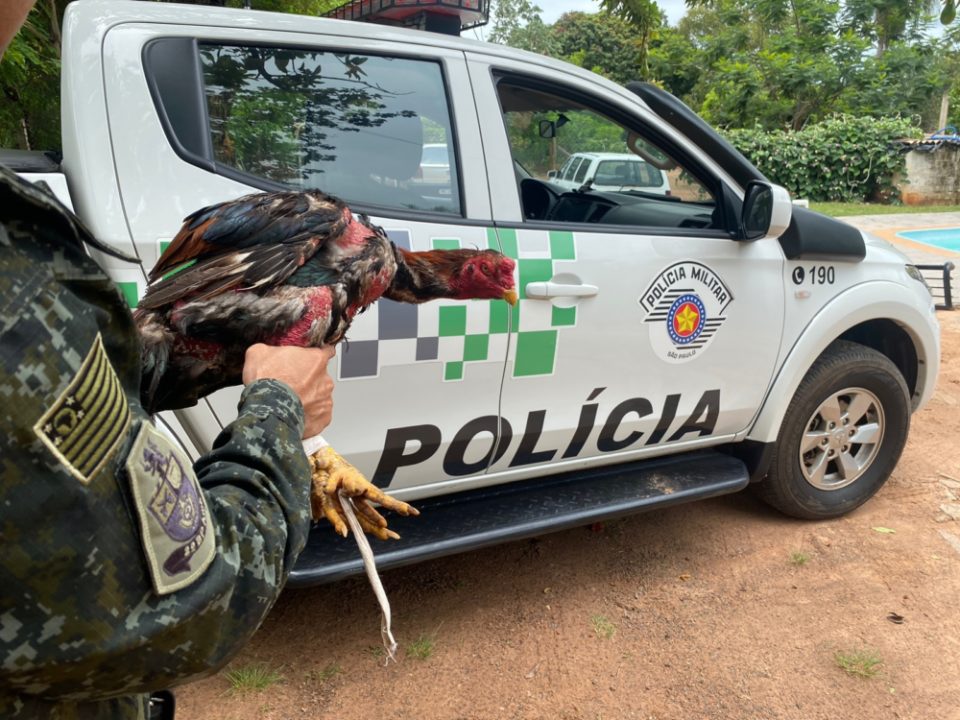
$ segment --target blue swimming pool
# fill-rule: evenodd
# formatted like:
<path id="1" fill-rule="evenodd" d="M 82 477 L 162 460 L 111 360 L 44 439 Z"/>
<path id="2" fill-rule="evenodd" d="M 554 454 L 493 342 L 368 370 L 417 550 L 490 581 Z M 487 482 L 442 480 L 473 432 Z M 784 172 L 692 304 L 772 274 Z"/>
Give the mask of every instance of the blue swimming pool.
<path id="1" fill-rule="evenodd" d="M 960 252 L 960 228 L 943 228 L 939 229 L 908 231 L 902 231 L 897 233 L 898 236 L 912 241 L 921 243 L 956 252 Z"/>

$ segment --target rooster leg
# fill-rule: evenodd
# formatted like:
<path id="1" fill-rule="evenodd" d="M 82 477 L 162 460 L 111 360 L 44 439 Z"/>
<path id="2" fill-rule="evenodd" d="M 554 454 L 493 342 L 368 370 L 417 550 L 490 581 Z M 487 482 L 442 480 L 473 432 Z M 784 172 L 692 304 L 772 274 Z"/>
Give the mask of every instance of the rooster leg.
<path id="1" fill-rule="evenodd" d="M 351 499 L 357 512 L 357 519 L 364 532 L 383 540 L 398 539 L 400 535 L 386 528 L 387 522 L 371 503 L 376 503 L 383 507 L 405 516 L 420 515 L 415 508 L 386 494 L 367 480 L 363 475 L 330 447 L 326 446 L 310 456 L 313 477 L 311 503 L 314 520 L 326 518 L 338 533 L 345 537 L 348 533 L 344 512 L 338 492 L 342 492 Z"/>

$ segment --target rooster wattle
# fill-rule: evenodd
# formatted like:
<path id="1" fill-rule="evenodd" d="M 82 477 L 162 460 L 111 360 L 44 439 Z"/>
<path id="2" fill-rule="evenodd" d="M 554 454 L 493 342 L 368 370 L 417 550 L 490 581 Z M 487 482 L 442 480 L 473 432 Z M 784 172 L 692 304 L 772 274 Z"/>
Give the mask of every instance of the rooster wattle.
<path id="1" fill-rule="evenodd" d="M 502 299 L 515 304 L 514 261 L 493 250 L 441 250 L 414 252 L 395 246 L 380 229 L 356 218 L 342 201 L 318 191 L 258 193 L 204 208 L 187 217 L 182 227 L 149 275 L 149 285 L 134 315 L 141 337 L 144 373 L 141 391 L 143 406 L 150 412 L 189 406 L 212 391 L 241 382 L 245 350 L 255 343 L 312 347 L 335 344 L 342 340 L 356 314 L 381 297 L 414 304 L 436 299 Z M 338 491 L 354 499 L 362 529 L 380 538 L 397 537 L 371 503 L 408 515 L 418 511 L 380 491 L 328 446 L 310 457 L 314 473 L 312 500 L 314 518 L 326 517 L 342 535 L 348 534 Z"/>

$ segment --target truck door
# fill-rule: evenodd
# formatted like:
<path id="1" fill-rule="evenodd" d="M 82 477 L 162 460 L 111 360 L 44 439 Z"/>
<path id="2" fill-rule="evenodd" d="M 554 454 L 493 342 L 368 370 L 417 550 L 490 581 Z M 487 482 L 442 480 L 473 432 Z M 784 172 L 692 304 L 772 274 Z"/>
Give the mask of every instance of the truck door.
<path id="1" fill-rule="evenodd" d="M 399 245 L 418 250 L 495 245 L 482 151 L 478 142 L 456 142 L 478 137 L 479 129 L 462 52 L 432 46 L 367 40 L 363 44 L 376 52 L 355 53 L 356 41 L 336 34 L 343 22 L 304 18 L 296 33 L 282 17 L 256 29 L 127 24 L 110 29 L 103 52 L 119 61 L 108 63 L 107 94 L 116 165 L 125 214 L 146 266 L 150 267 L 187 214 L 205 205 L 262 190 L 319 188 L 344 199 L 356 213 L 365 213 Z M 486 470 L 483 455 L 493 447 L 493 433 L 478 437 L 468 452 L 455 442 L 458 429 L 479 416 L 495 427 L 498 393 L 508 338 L 489 335 L 490 302 L 434 302 L 415 307 L 382 300 L 356 319 L 331 368 L 337 380 L 335 422 L 326 434 L 328 441 L 370 478 L 406 498 L 416 498 L 416 487 L 439 481 L 465 482 Z M 186 411 L 199 446 L 208 448 L 220 426 L 235 418 L 238 388 L 215 393 L 204 408 Z M 380 29 L 354 23 L 357 33 L 372 35 Z M 425 163 L 424 145 L 432 149 Z"/>
<path id="2" fill-rule="evenodd" d="M 692 448 L 730 440 L 749 426 L 770 383 L 783 329 L 782 253 L 775 239 L 746 243 L 731 239 L 740 203 L 737 187 L 691 144 L 620 87 L 572 74 L 559 80 L 557 70 L 470 55 L 468 60 L 479 109 L 490 108 L 490 117 L 481 123 L 487 155 L 495 226 L 501 244 L 518 258 L 520 301 L 511 318 L 511 345 L 501 396 L 503 436 L 492 472 L 521 476 L 548 462 L 558 470 Z M 635 187 L 593 189 L 589 181 L 573 190 L 552 180 L 567 158 L 575 153 L 610 159 L 637 156 L 666 174 L 670 189 L 647 192 Z"/>

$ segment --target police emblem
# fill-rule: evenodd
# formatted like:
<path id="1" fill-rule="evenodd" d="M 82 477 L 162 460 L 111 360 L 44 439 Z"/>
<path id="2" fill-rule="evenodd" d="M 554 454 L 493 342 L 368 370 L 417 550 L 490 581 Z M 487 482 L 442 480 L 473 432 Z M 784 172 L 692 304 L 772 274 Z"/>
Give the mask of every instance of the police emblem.
<path id="1" fill-rule="evenodd" d="M 733 298 L 732 293 L 718 276 L 709 267 L 694 261 L 682 261 L 668 267 L 659 273 L 639 299 L 639 303 L 646 312 L 644 322 L 648 324 L 651 343 L 657 355 L 668 362 L 685 362 L 693 359 L 706 349 L 726 319 L 725 312 Z"/>
<path id="2" fill-rule="evenodd" d="M 691 343 L 697 339 L 703 331 L 705 318 L 705 311 L 703 303 L 696 294 L 685 294 L 675 300 L 668 313 L 667 320 L 668 331 L 673 342 L 679 346 Z"/>
<path id="3" fill-rule="evenodd" d="M 141 536 L 155 590 L 162 595 L 186 587 L 202 574 L 213 560 L 215 549 L 213 528 L 199 484 L 185 455 L 149 422 L 144 422 L 127 458 L 126 465 L 141 526 Z"/>

